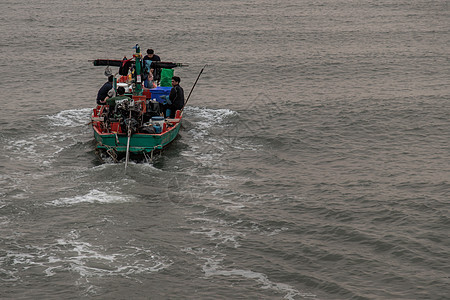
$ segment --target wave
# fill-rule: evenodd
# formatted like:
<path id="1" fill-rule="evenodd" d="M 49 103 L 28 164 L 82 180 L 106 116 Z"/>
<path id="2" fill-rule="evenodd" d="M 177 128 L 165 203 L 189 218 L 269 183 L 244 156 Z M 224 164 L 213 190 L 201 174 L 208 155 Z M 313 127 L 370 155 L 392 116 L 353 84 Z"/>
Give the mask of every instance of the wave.
<path id="1" fill-rule="evenodd" d="M 92 109 L 90 108 L 84 108 L 82 109 L 64 110 L 54 115 L 48 115 L 42 118 L 48 119 L 51 126 L 60 127 L 77 127 L 84 126 L 89 123 L 90 119 L 89 120 L 90 115 L 89 115 Z"/>
<path id="2" fill-rule="evenodd" d="M 222 259 L 212 258 L 208 258 L 203 266 L 203 271 L 206 277 L 220 276 L 233 277 L 242 277 L 246 279 L 254 280 L 259 284 L 261 289 L 269 289 L 281 293 L 285 294 L 283 298 L 291 300 L 295 299 L 296 297 L 300 297 L 304 299 L 317 299 L 317 296 L 311 293 L 306 292 L 302 292 L 289 285 L 289 284 L 273 282 L 269 278 L 266 274 L 249 270 L 241 269 L 233 269 L 229 270 L 223 269 L 220 265 Z"/>
<path id="3" fill-rule="evenodd" d="M 141 274 L 158 272 L 167 268 L 173 264 L 171 260 L 142 245 L 136 244 L 133 239 L 117 247 L 108 247 L 85 240 L 77 230 L 73 230 L 51 243 L 40 246 L 27 245 L 22 246 L 14 244 L 14 250 L 5 250 L 6 254 L 0 257 L 0 265 L 5 267 L 0 269 L 2 273 L 2 280 L 14 282 L 22 280 L 24 270 L 32 269 L 35 275 L 40 272 L 47 277 L 53 277 L 66 272 L 77 274 L 76 284 L 81 287 L 84 294 L 96 294 L 97 287 L 90 282 L 90 278 L 118 276 L 138 280 Z"/>
<path id="4" fill-rule="evenodd" d="M 102 204 L 117 203 L 130 202 L 136 199 L 132 195 L 125 195 L 119 192 L 113 191 L 102 191 L 94 189 L 86 193 L 88 194 L 72 197 L 62 198 L 55 200 L 51 201 L 50 204 L 56 206 L 67 206 L 79 204 L 84 203 L 104 203 Z"/>

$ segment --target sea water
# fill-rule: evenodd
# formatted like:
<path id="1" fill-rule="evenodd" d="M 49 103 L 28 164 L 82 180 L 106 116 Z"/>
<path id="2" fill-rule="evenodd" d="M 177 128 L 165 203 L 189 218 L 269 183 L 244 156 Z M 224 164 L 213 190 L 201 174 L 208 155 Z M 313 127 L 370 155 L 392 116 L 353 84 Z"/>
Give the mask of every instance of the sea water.
<path id="1" fill-rule="evenodd" d="M 79 1 L 2 1 L 0 41 L 1 82 L 0 147 L 0 299 L 449 299 L 449 159 L 450 65 L 448 56 L 450 8 L 448 1 L 349 1 L 266 1 Z M 94 67 L 90 60 L 130 58 L 137 43 L 143 51 L 151 47 L 163 60 L 190 65 L 174 70 L 188 96 L 201 69 L 205 68 L 186 106 L 179 137 L 149 164 L 146 160 L 132 160 L 124 173 L 124 164 L 97 155 L 89 120 L 98 90 L 106 80 L 103 67 Z"/>

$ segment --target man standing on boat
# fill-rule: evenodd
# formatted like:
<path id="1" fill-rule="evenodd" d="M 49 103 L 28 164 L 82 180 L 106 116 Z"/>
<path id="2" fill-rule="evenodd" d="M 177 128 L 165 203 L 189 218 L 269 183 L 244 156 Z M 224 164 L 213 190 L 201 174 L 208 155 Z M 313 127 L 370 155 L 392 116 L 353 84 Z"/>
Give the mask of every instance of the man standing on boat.
<path id="1" fill-rule="evenodd" d="M 185 101 L 183 88 L 179 85 L 181 80 L 179 76 L 173 76 L 172 79 L 172 88 L 169 95 L 169 99 L 170 105 L 169 103 L 168 108 L 170 111 L 170 117 L 166 112 L 166 117 L 168 117 L 172 118 L 175 116 L 176 110 L 180 110 L 183 108 Z"/>
<path id="2" fill-rule="evenodd" d="M 103 105 L 107 102 L 105 102 L 105 98 L 108 96 L 108 92 L 113 88 L 113 81 L 114 77 L 115 76 L 111 75 L 108 77 L 108 81 L 99 89 L 97 97 L 97 101 L 96 99 L 98 105 Z"/>
<path id="3" fill-rule="evenodd" d="M 157 61 L 161 61 L 160 57 L 158 55 L 154 54 L 154 50 L 152 49 L 147 49 L 147 55 L 144 56 L 143 61 L 143 65 L 146 70 L 146 71 L 150 71 L 151 67 L 151 62 Z M 160 80 L 160 76 L 161 70 L 160 68 L 154 68 L 153 71 L 153 80 L 158 81 Z"/>

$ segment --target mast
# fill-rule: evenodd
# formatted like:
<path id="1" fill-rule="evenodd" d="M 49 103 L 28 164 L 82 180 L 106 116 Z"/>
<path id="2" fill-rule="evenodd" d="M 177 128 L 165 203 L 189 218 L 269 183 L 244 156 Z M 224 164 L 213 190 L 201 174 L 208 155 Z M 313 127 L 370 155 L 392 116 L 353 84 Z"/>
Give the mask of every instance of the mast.
<path id="1" fill-rule="evenodd" d="M 135 86 L 133 89 L 133 95 L 141 96 L 143 94 L 142 79 L 143 72 L 142 63 L 142 55 L 140 51 L 140 48 L 138 44 L 135 45 L 136 53 L 133 55 L 135 59 L 135 76 L 134 80 L 135 82 Z"/>

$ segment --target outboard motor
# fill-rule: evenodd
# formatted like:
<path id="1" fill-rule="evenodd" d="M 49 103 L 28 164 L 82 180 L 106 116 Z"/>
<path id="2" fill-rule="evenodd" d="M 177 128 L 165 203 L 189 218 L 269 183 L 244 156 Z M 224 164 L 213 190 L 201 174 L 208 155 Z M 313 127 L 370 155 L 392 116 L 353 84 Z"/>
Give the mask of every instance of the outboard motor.
<path id="1" fill-rule="evenodd" d="M 138 131 L 139 123 L 136 119 L 132 117 L 133 118 L 128 118 L 124 120 L 122 126 L 122 130 L 125 132 L 127 132 L 127 125 L 129 125 L 131 129 L 131 132 L 132 134 L 137 132 Z"/>
<path id="2" fill-rule="evenodd" d="M 130 126 L 132 133 L 137 132 L 141 122 L 140 121 L 141 113 L 139 105 L 135 105 L 135 101 L 132 99 L 125 99 L 116 101 L 115 111 L 115 115 L 120 115 L 120 123 L 122 132 L 128 132 L 128 126 Z"/>
<path id="3" fill-rule="evenodd" d="M 156 101 L 150 100 L 147 103 L 147 114 L 150 120 L 152 116 L 159 116 L 160 114 L 160 103 Z"/>

